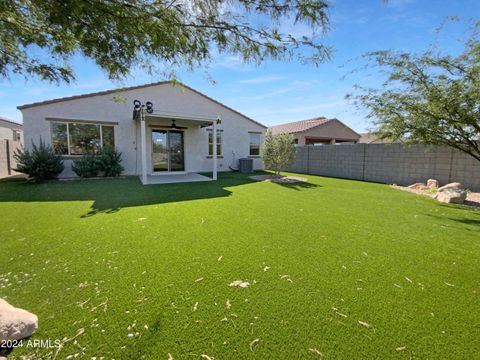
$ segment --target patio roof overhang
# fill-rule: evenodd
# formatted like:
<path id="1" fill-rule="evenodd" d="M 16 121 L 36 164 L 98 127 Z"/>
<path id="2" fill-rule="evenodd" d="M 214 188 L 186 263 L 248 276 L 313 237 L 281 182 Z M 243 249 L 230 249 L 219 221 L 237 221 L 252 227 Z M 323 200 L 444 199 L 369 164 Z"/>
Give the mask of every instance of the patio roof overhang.
<path id="1" fill-rule="evenodd" d="M 220 116 L 207 116 L 174 112 L 155 111 L 147 112 L 145 107 L 142 106 L 140 110 L 140 116 L 138 117 L 140 121 L 141 139 L 142 181 L 143 184 L 147 184 L 147 172 L 146 149 L 146 128 L 145 123 L 149 120 L 168 120 L 166 121 L 178 120 L 186 124 L 191 124 L 192 126 L 207 127 L 212 126 L 213 135 L 213 154 L 212 158 L 213 172 L 213 180 L 217 180 L 217 136 L 215 135 L 217 132 L 217 125 L 221 123 Z"/>
<path id="2" fill-rule="evenodd" d="M 220 117 L 214 117 L 199 115 L 185 113 L 167 112 L 154 111 L 154 112 L 145 114 L 145 119 L 153 121 L 156 120 L 164 120 L 169 122 L 173 120 L 178 120 L 181 124 L 189 126 L 195 126 L 206 127 L 211 126 L 215 121 L 218 125 L 220 122 Z"/>

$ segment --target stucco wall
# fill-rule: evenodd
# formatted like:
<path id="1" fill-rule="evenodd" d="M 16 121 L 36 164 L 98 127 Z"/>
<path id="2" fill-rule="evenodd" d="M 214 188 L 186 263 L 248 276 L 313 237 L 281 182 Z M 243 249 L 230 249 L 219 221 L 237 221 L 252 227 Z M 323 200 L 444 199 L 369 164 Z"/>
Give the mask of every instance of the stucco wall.
<path id="1" fill-rule="evenodd" d="M 13 140 L 13 130 L 16 130 L 20 132 L 20 143 L 23 143 L 23 130 L 21 125 L 12 123 L 6 121 L 2 121 L 0 118 L 0 139 Z"/>
<path id="2" fill-rule="evenodd" d="M 480 163 L 472 157 L 450 148 L 440 147 L 431 148 L 421 145 L 408 147 L 400 144 L 357 144 L 351 145 L 297 146 L 295 163 L 288 169 L 289 171 L 326 176 L 387 183 L 395 183 L 401 185 L 408 185 L 418 182 L 425 182 L 430 178 L 436 179 L 442 184 L 456 181 L 460 182 L 473 191 L 480 191 Z"/>
<path id="3" fill-rule="evenodd" d="M 339 121 L 334 120 L 321 125 L 303 132 L 293 134 L 298 140 L 298 145 L 305 145 L 305 138 L 313 138 L 334 139 L 356 141 L 361 137 L 349 128 Z"/>
<path id="4" fill-rule="evenodd" d="M 110 122 L 118 122 L 114 129 L 116 147 L 122 152 L 123 165 L 125 169 L 125 175 L 141 174 L 140 129 L 140 124 L 132 120 L 133 100 L 137 99 L 143 102 L 149 101 L 153 102 L 155 110 L 169 112 L 191 114 L 212 117 L 220 116 L 222 123 L 217 127 L 223 130 L 223 159 L 218 159 L 218 171 L 227 170 L 232 161 L 232 152 L 234 152 L 236 159 L 249 156 L 249 131 L 264 133 L 266 129 L 239 114 L 224 107 L 184 87 L 163 84 L 144 88 L 123 91 L 113 94 L 102 95 L 71 100 L 22 109 L 25 134 L 25 143 L 28 148 L 32 141 L 38 143 L 41 137 L 46 143 L 51 143 L 51 122 L 45 119 L 51 117 L 82 120 L 90 120 Z M 185 132 L 185 166 L 187 172 L 212 171 L 212 159 L 207 158 L 208 154 L 208 139 L 207 130 L 197 127 L 190 126 Z M 150 173 L 151 141 L 151 129 L 148 124 L 155 123 L 166 125 L 170 125 L 172 121 L 164 122 L 156 120 L 147 122 L 147 152 L 148 173 Z M 63 176 L 73 176 L 71 169 L 71 161 L 66 160 Z M 254 161 L 254 169 L 263 169 L 262 160 L 257 157 Z M 177 121 L 177 125 L 181 125 L 181 121 Z"/>

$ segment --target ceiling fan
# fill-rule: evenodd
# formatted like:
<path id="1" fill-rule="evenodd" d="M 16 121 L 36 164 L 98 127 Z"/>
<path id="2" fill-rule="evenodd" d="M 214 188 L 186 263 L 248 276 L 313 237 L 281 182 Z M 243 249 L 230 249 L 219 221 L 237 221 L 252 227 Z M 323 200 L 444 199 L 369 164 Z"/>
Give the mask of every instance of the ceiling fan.
<path id="1" fill-rule="evenodd" d="M 172 129 L 187 129 L 187 127 L 185 127 L 177 126 L 175 122 L 177 120 L 172 119 L 172 123 L 170 127 Z"/>

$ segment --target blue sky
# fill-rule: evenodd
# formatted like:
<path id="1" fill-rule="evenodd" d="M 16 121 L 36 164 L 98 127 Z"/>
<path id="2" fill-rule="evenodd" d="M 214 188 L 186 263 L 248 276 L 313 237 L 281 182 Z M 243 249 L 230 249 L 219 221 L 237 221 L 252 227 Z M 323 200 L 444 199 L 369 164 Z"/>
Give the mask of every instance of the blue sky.
<path id="1" fill-rule="evenodd" d="M 324 42 L 334 48 L 332 60 L 317 67 L 304 65 L 294 62 L 267 62 L 260 66 L 243 65 L 235 56 L 222 56 L 215 60 L 206 73 L 205 69 L 199 69 L 193 72 L 181 72 L 177 75 L 180 81 L 214 98 L 267 125 L 271 125 L 318 116 L 337 117 L 355 130 L 361 132 L 369 129 L 371 125 L 362 112 L 357 111 L 343 96 L 352 91 L 353 84 L 376 85 L 381 81 L 376 75 L 360 74 L 344 77 L 348 70 L 361 65 L 362 61 L 359 57 L 368 51 L 388 49 L 395 50 L 421 51 L 436 41 L 442 49 L 453 53 L 460 49 L 459 39 L 465 38 L 465 26 L 460 23 L 450 23 L 438 37 L 435 30 L 447 16 L 459 16 L 467 19 L 480 13 L 480 0 L 391 0 L 386 4 L 381 0 L 333 0 L 330 9 L 331 30 L 325 37 Z M 21 122 L 21 112 L 15 109 L 17 105 L 54 98 L 80 94 L 157 81 L 165 79 L 140 73 L 121 82 L 112 83 L 98 67 L 87 59 L 78 56 L 72 61 L 78 79 L 74 84 L 58 86 L 34 79 L 27 80 L 17 77 L 0 81 L 0 115 Z M 210 76 L 215 80 L 215 84 L 208 80 Z"/>

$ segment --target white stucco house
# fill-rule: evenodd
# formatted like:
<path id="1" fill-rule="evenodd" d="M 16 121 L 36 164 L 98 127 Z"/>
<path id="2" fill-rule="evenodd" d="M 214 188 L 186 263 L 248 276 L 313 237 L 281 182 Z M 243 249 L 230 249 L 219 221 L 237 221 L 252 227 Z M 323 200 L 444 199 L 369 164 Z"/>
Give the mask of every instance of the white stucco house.
<path id="1" fill-rule="evenodd" d="M 263 163 L 258 152 L 266 130 L 265 126 L 227 106 L 185 85 L 168 81 L 50 100 L 19 106 L 23 116 L 25 147 L 30 148 L 33 143 L 38 144 L 41 140 L 52 145 L 55 150 L 64 157 L 65 169 L 60 177 L 70 177 L 75 176 L 71 169 L 72 160 L 89 151 L 95 151 L 101 147 L 114 145 L 122 154 L 122 163 L 125 175 L 139 175 L 143 183 L 154 183 L 169 182 L 173 175 L 182 176 L 186 181 L 205 179 L 196 173 L 203 172 L 212 172 L 215 180 L 219 171 L 228 171 L 231 167 L 235 168 L 239 158 L 252 158 L 255 170 L 263 169 Z M 137 101 L 137 111 L 134 110 L 134 101 Z"/>

